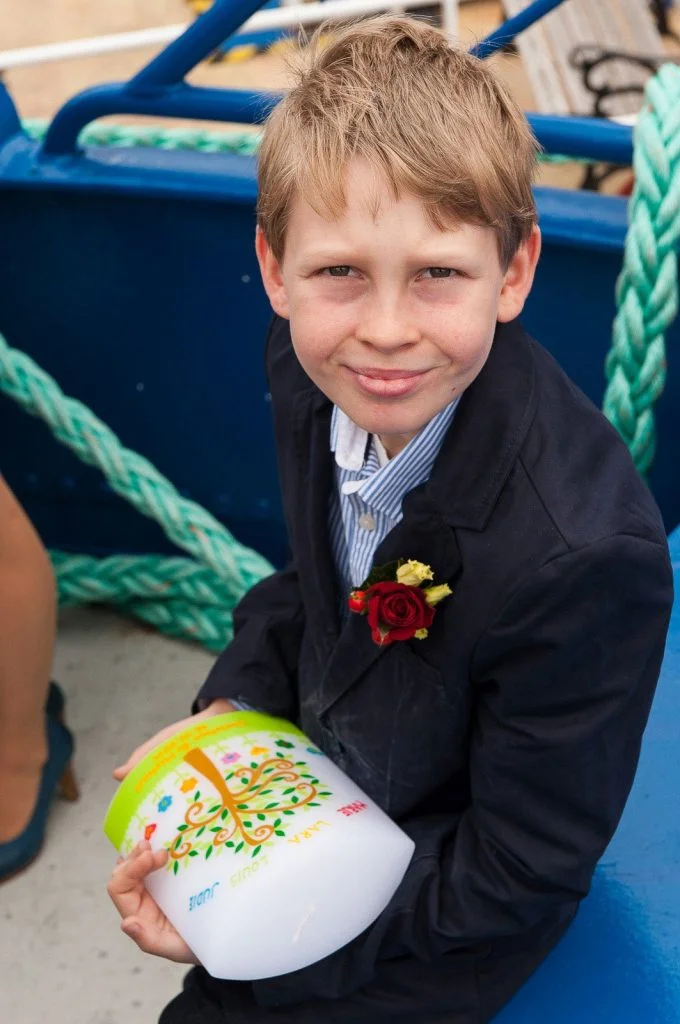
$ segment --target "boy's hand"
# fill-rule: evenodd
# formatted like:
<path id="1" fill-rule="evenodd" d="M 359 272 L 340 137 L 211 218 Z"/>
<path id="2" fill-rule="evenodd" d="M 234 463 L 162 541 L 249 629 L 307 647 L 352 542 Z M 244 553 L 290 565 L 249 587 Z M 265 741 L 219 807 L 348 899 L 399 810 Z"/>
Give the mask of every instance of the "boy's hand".
<path id="1" fill-rule="evenodd" d="M 148 842 L 141 841 L 127 859 L 119 858 L 107 887 L 107 891 L 121 916 L 121 930 L 134 940 L 142 951 L 180 963 L 199 964 L 198 960 L 146 890 L 143 880 L 147 875 L 165 865 L 168 855 L 165 849 L 153 852 Z"/>
<path id="2" fill-rule="evenodd" d="M 151 750 L 176 733 L 192 725 L 198 720 L 238 710 L 226 699 L 217 699 L 201 712 L 174 723 L 164 728 L 136 749 L 124 764 L 114 769 L 113 776 L 118 781 L 122 781 L 137 763 Z"/>

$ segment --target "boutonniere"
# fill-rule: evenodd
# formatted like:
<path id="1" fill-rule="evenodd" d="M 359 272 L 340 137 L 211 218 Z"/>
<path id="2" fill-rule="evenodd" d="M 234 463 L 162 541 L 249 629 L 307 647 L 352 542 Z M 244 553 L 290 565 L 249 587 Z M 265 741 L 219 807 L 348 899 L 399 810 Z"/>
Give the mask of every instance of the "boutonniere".
<path id="1" fill-rule="evenodd" d="M 401 559 L 373 569 L 365 582 L 348 597 L 348 606 L 351 612 L 367 615 L 372 637 L 376 644 L 384 646 L 398 640 L 425 639 L 434 619 L 437 604 L 453 592 L 447 584 L 433 585 L 434 573 L 430 567 L 418 561 Z"/>

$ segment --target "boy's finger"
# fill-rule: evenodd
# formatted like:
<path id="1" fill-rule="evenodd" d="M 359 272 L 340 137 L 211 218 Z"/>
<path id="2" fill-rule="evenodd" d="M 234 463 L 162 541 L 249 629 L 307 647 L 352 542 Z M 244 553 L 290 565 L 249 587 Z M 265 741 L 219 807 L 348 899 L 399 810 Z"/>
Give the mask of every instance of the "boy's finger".
<path id="1" fill-rule="evenodd" d="M 126 776 L 145 755 L 164 741 L 198 720 L 208 718 L 223 712 L 224 706 L 229 702 L 223 701 L 209 706 L 196 714 L 165 727 L 148 740 L 135 749 L 126 762 L 116 767 L 113 771 L 113 777 L 118 781 L 122 781 Z M 232 705 L 228 705 L 234 710 Z"/>
<path id="2" fill-rule="evenodd" d="M 135 942 L 142 951 L 149 954 L 162 956 L 163 952 L 157 936 L 155 941 L 148 929 L 144 926 L 140 920 L 134 917 L 129 917 L 121 920 L 121 930 L 130 938 Z"/>
<path id="3" fill-rule="evenodd" d="M 178 963 L 199 963 L 192 952 L 186 944 L 174 930 L 169 932 L 161 931 L 137 917 L 132 916 L 121 921 L 121 930 L 133 940 L 142 951 L 151 955 L 156 955 Z"/>
<path id="4" fill-rule="evenodd" d="M 107 892 L 121 915 L 126 918 L 139 907 L 141 888 L 144 878 L 158 867 L 158 859 L 151 851 L 146 850 L 139 853 L 138 857 L 130 858 L 115 869 L 107 885 Z"/>
<path id="5" fill-rule="evenodd" d="M 126 892 L 132 888 L 137 892 L 140 884 L 147 875 L 161 868 L 165 865 L 169 852 L 164 848 L 153 851 L 148 842 L 143 840 L 135 847 L 127 858 L 118 858 L 115 865 L 107 888 L 111 895 L 111 887 L 116 894 Z M 140 858 L 149 853 L 150 857 L 140 863 Z"/>
<path id="6" fill-rule="evenodd" d="M 114 769 L 112 774 L 119 782 L 126 776 L 145 755 L 177 732 L 186 727 L 186 726 L 192 719 L 186 719 L 166 727 L 162 729 L 149 739 L 135 749 L 125 762 Z"/>
<path id="7" fill-rule="evenodd" d="M 123 764 L 117 767 L 113 771 L 113 776 L 120 782 L 144 756 L 149 751 L 162 742 L 165 737 L 160 733 L 136 749 Z"/>

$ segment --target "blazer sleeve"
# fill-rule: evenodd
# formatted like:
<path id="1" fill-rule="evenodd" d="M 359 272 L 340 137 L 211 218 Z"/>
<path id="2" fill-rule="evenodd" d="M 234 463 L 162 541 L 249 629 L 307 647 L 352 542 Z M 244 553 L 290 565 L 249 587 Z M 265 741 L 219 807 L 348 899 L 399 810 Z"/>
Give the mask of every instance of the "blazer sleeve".
<path id="1" fill-rule="evenodd" d="M 218 659 L 194 702 L 193 710 L 197 711 L 217 698 L 229 699 L 240 705 L 294 721 L 298 721 L 297 668 L 304 627 L 304 612 L 297 571 L 293 560 L 283 571 L 276 572 L 253 587 L 238 604 L 233 613 L 234 638 Z M 268 387 L 276 377 L 277 369 L 273 361 L 290 344 L 287 321 L 275 316 L 270 323 L 264 347 L 264 368 Z"/>
<path id="2" fill-rule="evenodd" d="M 204 707 L 216 698 L 225 698 L 295 722 L 298 718 L 297 667 L 304 625 L 304 613 L 296 569 L 291 563 L 287 568 L 268 577 L 257 584 L 247 593 L 234 610 L 234 638 L 217 660 L 197 697 L 193 710 Z"/>
<path id="3" fill-rule="evenodd" d="M 476 691 L 476 712 L 470 752 L 471 806 L 461 814 L 425 816 L 400 823 L 416 842 L 416 852 L 406 876 L 390 906 L 370 929 L 338 953 L 278 982 L 266 996 L 275 1004 L 309 996 L 342 997 L 371 981 L 377 960 L 411 956 L 428 961 L 468 945 L 526 933 L 562 905 L 576 902 L 588 893 L 595 866 L 615 831 L 634 778 L 642 738 L 661 665 L 672 600 L 672 575 L 667 548 L 662 544 L 630 536 L 616 536 L 554 559 L 517 588 L 482 636 L 471 667 L 471 683 Z"/>

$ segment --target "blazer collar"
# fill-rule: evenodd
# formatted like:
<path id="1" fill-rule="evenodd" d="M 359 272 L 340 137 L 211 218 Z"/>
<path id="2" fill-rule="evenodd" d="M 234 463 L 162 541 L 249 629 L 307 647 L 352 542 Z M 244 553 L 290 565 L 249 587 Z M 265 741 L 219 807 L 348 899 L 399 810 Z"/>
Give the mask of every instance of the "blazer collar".
<path id="1" fill-rule="evenodd" d="M 455 418 L 438 455 L 427 488 L 428 495 L 450 525 L 478 530 L 483 529 L 517 458 L 536 411 L 536 399 L 534 343 L 516 320 L 508 324 L 498 324 L 493 344 L 487 362 L 478 376 L 462 396 Z"/>

